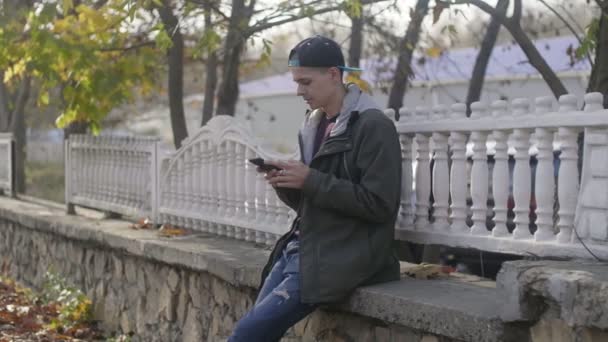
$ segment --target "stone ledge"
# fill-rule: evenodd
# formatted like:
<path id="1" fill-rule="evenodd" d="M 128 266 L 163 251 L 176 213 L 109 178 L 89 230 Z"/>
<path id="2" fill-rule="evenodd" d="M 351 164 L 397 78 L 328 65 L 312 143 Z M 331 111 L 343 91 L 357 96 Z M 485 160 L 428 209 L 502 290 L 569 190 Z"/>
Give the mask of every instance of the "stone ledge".
<path id="1" fill-rule="evenodd" d="M 257 287 L 261 270 L 270 252 L 251 243 L 201 234 L 184 238 L 163 238 L 156 235 L 155 231 L 130 229 L 127 221 L 102 219 L 99 215 L 91 217 L 69 216 L 57 207 L 49 207 L 0 197 L 0 218 L 37 230 L 96 245 L 108 249 L 117 249 L 129 254 L 159 262 L 208 273 L 236 286 Z M 459 340 L 470 341 L 488 341 L 511 340 L 516 332 L 500 320 L 500 310 L 504 304 L 497 289 L 473 285 L 451 280 L 423 280 L 403 279 L 400 281 L 361 288 L 343 304 L 326 308 L 330 310 L 342 310 L 364 316 Z M 520 332 L 525 330 L 515 329 Z"/>
<path id="2" fill-rule="evenodd" d="M 505 263 L 498 276 L 498 289 L 506 304 L 501 316 L 504 321 L 511 321 L 561 320 L 571 327 L 588 327 L 598 329 L 608 329 L 608 263 L 589 261 L 550 261 L 514 261 Z"/>

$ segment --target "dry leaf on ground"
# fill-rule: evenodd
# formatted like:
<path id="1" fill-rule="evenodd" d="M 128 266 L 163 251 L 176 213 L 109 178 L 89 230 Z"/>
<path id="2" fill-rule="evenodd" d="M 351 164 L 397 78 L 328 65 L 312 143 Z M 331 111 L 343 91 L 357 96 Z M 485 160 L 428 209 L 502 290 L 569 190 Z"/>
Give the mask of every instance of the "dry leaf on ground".
<path id="1" fill-rule="evenodd" d="M 142 229 L 149 229 L 153 228 L 153 222 L 148 218 L 143 218 L 138 221 L 138 222 L 131 225 L 130 228 L 133 229 L 137 230 Z"/>
<path id="2" fill-rule="evenodd" d="M 187 234 L 187 230 L 167 224 L 163 224 L 158 231 L 158 235 L 164 237 L 169 237 L 182 236 Z"/>
<path id="3" fill-rule="evenodd" d="M 453 272 L 453 269 L 451 267 L 442 265 L 423 263 L 412 267 L 403 272 L 407 275 L 416 279 L 432 279 L 443 278 L 448 277 L 449 273 Z"/>

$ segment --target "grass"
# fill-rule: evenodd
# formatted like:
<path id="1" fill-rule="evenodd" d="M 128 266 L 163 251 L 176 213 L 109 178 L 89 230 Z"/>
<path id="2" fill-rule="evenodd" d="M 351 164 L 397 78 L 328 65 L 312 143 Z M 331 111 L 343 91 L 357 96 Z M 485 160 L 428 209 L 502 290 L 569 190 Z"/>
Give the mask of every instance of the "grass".
<path id="1" fill-rule="evenodd" d="M 57 202 L 64 203 L 65 192 L 64 189 L 64 167 L 63 163 L 26 162 L 26 194 L 29 196 L 40 198 Z"/>

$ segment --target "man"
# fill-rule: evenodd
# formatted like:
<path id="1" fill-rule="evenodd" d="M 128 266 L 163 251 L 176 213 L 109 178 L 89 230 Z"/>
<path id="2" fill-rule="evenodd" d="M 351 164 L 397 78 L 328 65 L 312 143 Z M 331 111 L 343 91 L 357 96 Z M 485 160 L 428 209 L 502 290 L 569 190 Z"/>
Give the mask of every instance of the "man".
<path id="1" fill-rule="evenodd" d="M 266 172 L 266 178 L 275 189 L 280 199 L 298 213 L 289 232 L 278 241 L 263 272 L 261 289 L 253 308 L 238 323 L 229 341 L 278 341 L 290 327 L 309 314 L 319 305 L 339 301 L 348 296 L 357 286 L 399 279 L 399 264 L 391 248 L 400 198 L 401 162 L 401 151 L 395 126 L 374 103 L 371 97 L 352 84 L 344 85 L 342 81 L 343 71 L 356 70 L 345 66 L 341 49 L 333 40 L 320 36 L 315 36 L 300 42 L 289 54 L 289 66 L 299 94 L 313 110 L 307 113 L 304 125 L 298 136 L 302 161 L 285 161 L 269 162 L 282 170 Z"/>

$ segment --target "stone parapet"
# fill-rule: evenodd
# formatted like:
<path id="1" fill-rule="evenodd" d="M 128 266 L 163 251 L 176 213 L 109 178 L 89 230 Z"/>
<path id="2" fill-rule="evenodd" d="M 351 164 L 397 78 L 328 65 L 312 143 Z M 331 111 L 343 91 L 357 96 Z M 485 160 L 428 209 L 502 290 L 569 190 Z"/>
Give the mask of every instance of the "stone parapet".
<path id="1" fill-rule="evenodd" d="M 53 270 L 84 291 L 93 301 L 95 318 L 101 320 L 108 331 L 133 332 L 141 341 L 221 341 L 229 335 L 235 323 L 251 306 L 254 301 L 261 269 L 269 253 L 268 248 L 260 245 L 202 234 L 171 239 L 159 237 L 153 230 L 132 230 L 128 221 L 102 219 L 100 215 L 66 216 L 61 209 L 0 197 L 0 255 L 11 276 L 31 286 L 39 287 L 47 270 Z M 405 278 L 400 281 L 361 288 L 343 303 L 322 308 L 289 331 L 284 341 L 525 341 L 529 330 L 522 323 L 505 324 L 500 317 L 500 310 L 505 304 L 497 289 L 455 279 L 419 280 Z"/>

